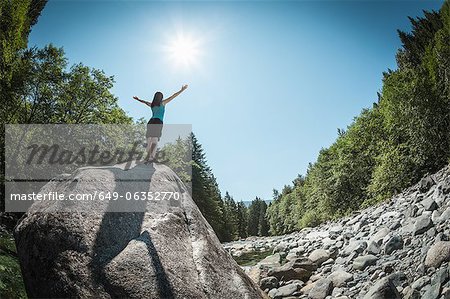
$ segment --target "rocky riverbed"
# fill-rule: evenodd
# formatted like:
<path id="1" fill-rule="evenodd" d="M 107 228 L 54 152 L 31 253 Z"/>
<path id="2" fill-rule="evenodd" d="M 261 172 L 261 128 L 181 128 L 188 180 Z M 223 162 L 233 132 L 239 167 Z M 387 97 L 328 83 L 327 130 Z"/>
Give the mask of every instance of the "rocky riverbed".
<path id="1" fill-rule="evenodd" d="M 435 174 L 426 176 L 418 183 L 383 203 L 358 212 L 348 217 L 313 228 L 308 228 L 285 236 L 252 238 L 223 245 L 234 257 L 254 251 L 272 250 L 272 254 L 250 267 L 244 267 L 247 274 L 272 298 L 311 298 L 315 299 L 332 298 L 405 298 L 446 299 L 450 297 L 450 168 L 447 167 Z"/>

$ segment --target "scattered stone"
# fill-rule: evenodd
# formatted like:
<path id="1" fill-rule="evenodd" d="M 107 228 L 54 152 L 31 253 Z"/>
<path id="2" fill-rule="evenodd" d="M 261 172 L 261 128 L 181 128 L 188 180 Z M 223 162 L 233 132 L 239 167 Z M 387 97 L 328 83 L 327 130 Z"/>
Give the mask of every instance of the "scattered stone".
<path id="1" fill-rule="evenodd" d="M 401 297 L 400 293 L 398 291 L 393 283 L 387 278 L 382 278 L 370 288 L 368 293 L 362 298 L 365 299 L 400 299 Z"/>
<path id="2" fill-rule="evenodd" d="M 376 256 L 372 255 L 366 255 L 364 256 L 360 256 L 355 259 L 353 263 L 353 268 L 357 270 L 363 270 L 367 267 L 376 264 L 376 263 L 378 259 Z"/>
<path id="3" fill-rule="evenodd" d="M 370 254 L 375 255 L 379 254 L 381 250 L 379 244 L 373 241 L 370 241 L 368 246 L 366 250 L 367 253 Z"/>
<path id="4" fill-rule="evenodd" d="M 296 263 L 296 261 L 290 261 L 282 266 L 273 268 L 274 269 L 269 270 L 268 275 L 276 277 L 279 281 L 284 280 L 282 281 L 287 281 L 297 279 L 306 282 L 310 278 L 312 274 L 312 270 L 315 269 L 314 264 L 310 261 L 309 263 L 303 262 L 305 263 Z"/>
<path id="5" fill-rule="evenodd" d="M 440 266 L 443 262 L 448 261 L 450 260 L 450 242 L 448 241 L 440 241 L 430 247 L 426 255 L 425 264 L 426 268 L 432 267 L 436 268 Z"/>
<path id="6" fill-rule="evenodd" d="M 399 272 L 392 273 L 388 278 L 396 287 L 402 287 L 407 285 L 408 284 L 408 280 L 406 274 L 403 272 L 399 271 Z"/>
<path id="7" fill-rule="evenodd" d="M 450 207 L 448 207 L 440 216 L 438 220 L 439 223 L 444 222 L 450 219 Z"/>
<path id="8" fill-rule="evenodd" d="M 418 184 L 418 188 L 420 192 L 424 193 L 428 191 L 435 183 L 431 176 L 429 175 L 423 178 L 422 178 Z"/>
<path id="9" fill-rule="evenodd" d="M 333 283 L 334 288 L 335 287 L 338 287 L 345 286 L 347 282 L 351 281 L 353 280 L 353 276 L 352 274 L 345 271 L 338 270 L 330 274 L 328 277 Z"/>
<path id="10" fill-rule="evenodd" d="M 259 265 L 270 266 L 280 266 L 281 257 L 279 253 L 278 253 L 268 256 L 262 260 L 258 262 Z"/>
<path id="11" fill-rule="evenodd" d="M 333 285 L 332 280 L 324 278 L 326 279 L 321 279 L 315 282 L 308 294 L 309 298 L 314 299 L 325 299 L 329 294 L 330 296 L 333 289 Z"/>
<path id="12" fill-rule="evenodd" d="M 441 284 L 440 283 L 438 284 L 433 284 L 429 285 L 427 290 L 426 291 L 423 295 L 422 298 L 425 299 L 436 299 L 439 297 L 439 293 Z"/>
<path id="13" fill-rule="evenodd" d="M 389 228 L 391 231 L 394 231 L 401 227 L 401 223 L 400 220 L 395 221 L 392 225 L 391 223 L 391 227 L 390 225 Z"/>
<path id="14" fill-rule="evenodd" d="M 423 215 L 418 217 L 414 225 L 414 227 L 413 234 L 416 235 L 422 234 L 427 231 L 427 230 L 433 226 L 430 215 Z"/>
<path id="15" fill-rule="evenodd" d="M 395 236 L 390 237 L 388 241 L 386 243 L 384 248 L 385 254 L 390 254 L 396 250 L 398 249 L 402 249 L 404 244 L 403 239 L 402 237 L 398 235 L 393 235 Z"/>
<path id="16" fill-rule="evenodd" d="M 282 243 L 288 244 L 287 249 L 280 252 L 280 258 L 287 254 L 287 262 L 284 266 L 259 265 L 259 277 L 267 277 L 257 281 L 259 285 L 276 298 L 285 299 L 330 298 L 356 298 L 393 299 L 397 298 L 414 299 L 450 299 L 450 166 L 438 174 L 431 176 L 431 184 L 421 191 L 417 184 L 375 207 L 370 207 L 350 217 L 322 224 L 313 228 L 307 228 L 288 235 L 276 237 L 270 241 L 271 237 L 255 238 L 251 246 L 239 244 L 233 249 L 245 251 L 254 248 L 273 248 Z M 280 294 L 279 289 L 295 283 L 299 288 L 289 288 Z M 297 252 L 297 246 L 303 249 Z"/>
<path id="17" fill-rule="evenodd" d="M 274 254 L 279 252 L 283 252 L 287 251 L 288 247 L 288 245 L 289 244 L 281 242 L 283 243 L 281 243 L 277 244 L 274 248 L 272 253 Z"/>
<path id="18" fill-rule="evenodd" d="M 423 286 L 424 286 L 430 283 L 431 280 L 430 277 L 426 276 L 423 276 L 419 278 L 412 283 L 411 288 L 414 289 L 419 290 L 423 288 Z"/>
<path id="19" fill-rule="evenodd" d="M 300 284 L 296 283 L 291 283 L 293 284 L 288 284 L 279 288 L 275 289 L 272 289 L 269 293 L 269 295 L 271 298 L 278 299 L 290 296 L 292 295 L 299 290 L 300 290 L 301 286 Z"/>
<path id="20" fill-rule="evenodd" d="M 314 263 L 315 263 L 319 266 L 324 262 L 328 260 L 330 257 L 331 256 L 329 251 L 327 250 L 320 249 L 316 249 L 309 255 L 309 259 Z"/>
<path id="21" fill-rule="evenodd" d="M 367 242 L 363 241 L 351 241 L 343 250 L 341 254 L 344 256 L 348 256 L 354 252 L 361 253 L 367 248 Z"/>
<path id="22" fill-rule="evenodd" d="M 268 276 L 270 277 L 266 277 L 262 279 L 261 278 L 260 285 L 261 289 L 264 290 L 268 289 L 270 290 L 277 287 L 278 285 L 278 280 L 277 278 L 273 276 Z"/>
<path id="23" fill-rule="evenodd" d="M 437 204 L 434 200 L 433 198 L 429 197 L 427 198 L 425 198 L 421 203 L 425 210 L 428 211 L 433 211 L 439 208 Z"/>

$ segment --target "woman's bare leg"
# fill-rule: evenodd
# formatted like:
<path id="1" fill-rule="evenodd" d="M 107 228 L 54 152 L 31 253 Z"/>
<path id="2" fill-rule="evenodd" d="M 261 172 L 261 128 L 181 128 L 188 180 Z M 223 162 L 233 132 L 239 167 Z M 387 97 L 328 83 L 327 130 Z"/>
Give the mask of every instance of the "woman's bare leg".
<path id="1" fill-rule="evenodd" d="M 147 149 L 146 147 L 147 153 L 147 161 L 149 161 L 155 159 L 157 146 L 158 144 L 158 137 L 150 137 L 148 138 L 147 139 Z"/>
<path id="2" fill-rule="evenodd" d="M 156 155 L 156 153 L 158 142 L 158 137 L 154 137 L 153 136 L 152 141 L 151 156 L 150 156 L 152 160 L 155 159 Z"/>
<path id="3" fill-rule="evenodd" d="M 148 137 L 147 140 L 147 161 L 152 159 L 152 144 L 153 142 L 152 137 Z"/>

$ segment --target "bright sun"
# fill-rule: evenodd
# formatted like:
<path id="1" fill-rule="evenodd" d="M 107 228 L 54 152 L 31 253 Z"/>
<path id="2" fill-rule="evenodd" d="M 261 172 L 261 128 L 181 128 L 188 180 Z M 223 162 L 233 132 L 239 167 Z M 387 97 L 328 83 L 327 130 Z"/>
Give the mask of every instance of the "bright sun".
<path id="1" fill-rule="evenodd" d="M 175 66 L 189 67 L 194 65 L 198 63 L 198 60 L 201 53 L 200 48 L 200 44 L 199 40 L 195 39 L 191 36 L 184 34 L 177 34 L 175 38 L 165 47 L 171 62 L 175 64 Z"/>

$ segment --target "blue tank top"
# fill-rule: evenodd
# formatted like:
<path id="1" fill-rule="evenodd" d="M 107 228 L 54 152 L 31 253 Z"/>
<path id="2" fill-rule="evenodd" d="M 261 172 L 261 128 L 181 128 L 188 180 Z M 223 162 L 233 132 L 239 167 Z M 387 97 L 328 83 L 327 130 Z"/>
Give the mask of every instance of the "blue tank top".
<path id="1" fill-rule="evenodd" d="M 151 107 L 152 113 L 152 118 L 157 118 L 163 121 L 165 110 L 165 106 L 161 104 L 160 106 L 155 106 Z"/>

